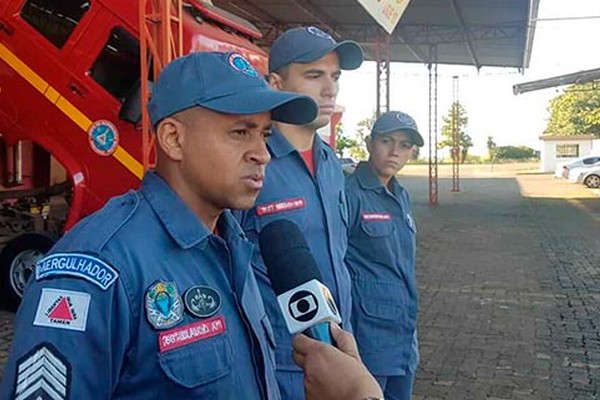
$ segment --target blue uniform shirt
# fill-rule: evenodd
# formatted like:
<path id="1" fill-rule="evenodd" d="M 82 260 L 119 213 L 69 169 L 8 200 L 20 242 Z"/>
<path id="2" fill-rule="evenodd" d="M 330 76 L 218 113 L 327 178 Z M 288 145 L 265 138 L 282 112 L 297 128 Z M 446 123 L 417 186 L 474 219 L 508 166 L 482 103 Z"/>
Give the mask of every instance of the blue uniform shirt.
<path id="1" fill-rule="evenodd" d="M 416 331 L 417 309 L 417 290 L 415 278 L 415 258 L 416 230 L 408 193 L 400 186 L 395 178 L 391 179 L 389 189 L 384 187 L 368 163 L 359 163 L 355 172 L 347 178 L 346 187 L 350 224 L 346 262 L 352 278 L 353 310 L 352 323 L 362 359 L 374 375 L 404 375 L 407 370 L 414 372 L 418 362 Z"/>
<path id="2" fill-rule="evenodd" d="M 323 276 L 323 283 L 329 288 L 340 311 L 344 328 L 350 330 L 349 320 L 351 309 L 351 293 L 349 276 L 343 260 L 347 247 L 347 208 L 344 190 L 344 178 L 341 166 L 332 149 L 316 135 L 313 147 L 313 157 L 315 165 L 315 176 L 311 175 L 300 154 L 278 130 L 274 129 L 267 143 L 272 159 L 266 168 L 265 182 L 253 209 L 235 214 L 248 238 L 258 246 L 258 235 L 262 228 L 270 222 L 280 219 L 287 219 L 296 223 L 303 233 Z M 277 370 L 300 371 L 292 362 L 291 336 L 286 326 L 266 273 L 266 269 L 260 257 L 256 257 L 253 262 L 253 266 L 268 315 L 273 325 L 277 345 L 276 350 Z"/>
<path id="3" fill-rule="evenodd" d="M 82 221 L 61 239 L 46 258 L 38 263 L 36 276 L 28 286 L 16 319 L 16 331 L 0 394 L 3 399 L 13 398 L 14 394 L 53 392 L 56 398 L 85 399 L 234 399 L 280 399 L 275 376 L 272 332 L 250 264 L 253 248 L 230 213 L 225 211 L 217 223 L 219 236 L 213 235 L 158 175 L 147 173 L 140 190 L 112 199 L 103 209 Z"/>

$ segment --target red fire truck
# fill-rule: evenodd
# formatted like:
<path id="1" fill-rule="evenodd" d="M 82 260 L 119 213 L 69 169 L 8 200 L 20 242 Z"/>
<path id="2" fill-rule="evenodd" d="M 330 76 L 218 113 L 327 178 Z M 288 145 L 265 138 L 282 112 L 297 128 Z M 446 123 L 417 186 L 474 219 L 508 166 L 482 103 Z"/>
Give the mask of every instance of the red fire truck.
<path id="1" fill-rule="evenodd" d="M 137 0 L 0 0 L 0 246 L 0 306 L 16 309 L 25 284 L 34 270 L 35 264 L 62 233 L 82 218 L 98 209 L 111 197 L 138 186 L 143 175 L 141 119 L 139 17 Z M 263 73 L 266 69 L 266 53 L 254 43 L 262 35 L 252 24 L 201 0 L 191 0 L 184 3 L 181 17 L 183 30 L 183 51 L 237 51 L 244 55 Z"/>

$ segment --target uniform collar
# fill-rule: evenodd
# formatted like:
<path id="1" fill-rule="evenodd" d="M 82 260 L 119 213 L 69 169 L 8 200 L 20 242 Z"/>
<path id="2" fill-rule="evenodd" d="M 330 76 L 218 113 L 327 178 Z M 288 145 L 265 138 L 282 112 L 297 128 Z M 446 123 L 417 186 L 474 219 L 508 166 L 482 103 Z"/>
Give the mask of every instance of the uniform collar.
<path id="1" fill-rule="evenodd" d="M 272 134 L 268 140 L 267 145 L 271 153 L 274 158 L 280 158 L 286 156 L 292 152 L 297 151 L 294 147 L 281 132 L 278 128 L 274 127 L 272 129 Z M 313 147 L 313 154 L 322 157 L 327 158 L 327 153 L 323 142 L 318 134 L 315 134 L 315 137 Z"/>
<path id="2" fill-rule="evenodd" d="M 375 172 L 371 166 L 368 162 L 360 162 L 357 167 L 355 172 L 354 172 L 361 187 L 366 190 L 385 190 L 384 186 L 379 179 Z M 398 193 L 401 188 L 395 177 L 392 177 L 390 181 L 392 190 L 391 189 L 392 193 Z"/>
<path id="3" fill-rule="evenodd" d="M 151 207 L 162 224 L 174 241 L 183 249 L 188 249 L 196 245 L 211 235 L 211 233 L 199 219 L 164 180 L 154 172 L 149 172 L 145 174 L 140 191 L 147 200 Z M 232 216 L 227 213 L 227 215 L 222 215 L 218 222 L 220 232 L 225 237 L 233 232 L 234 235 L 236 230 L 231 230 L 232 222 Z"/>

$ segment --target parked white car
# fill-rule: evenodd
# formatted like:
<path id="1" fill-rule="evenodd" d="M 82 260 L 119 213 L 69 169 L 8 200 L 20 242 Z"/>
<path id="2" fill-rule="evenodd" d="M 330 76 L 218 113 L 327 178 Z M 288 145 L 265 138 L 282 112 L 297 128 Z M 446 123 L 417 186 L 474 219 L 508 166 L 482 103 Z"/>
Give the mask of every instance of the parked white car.
<path id="1" fill-rule="evenodd" d="M 594 155 L 592 156 L 586 156 L 582 157 L 566 162 L 558 163 L 555 170 L 555 177 L 560 178 L 568 178 L 569 170 L 574 168 L 586 166 L 590 166 L 600 162 L 600 155 Z"/>
<path id="2" fill-rule="evenodd" d="M 569 168 L 568 177 L 569 182 L 574 183 L 582 183 L 582 178 L 585 174 L 586 172 L 592 168 L 600 167 L 600 162 L 595 163 L 594 165 L 578 167 L 570 169 Z"/>
<path id="3" fill-rule="evenodd" d="M 580 182 L 584 184 L 589 188 L 600 188 L 600 166 L 587 169 L 581 176 Z"/>

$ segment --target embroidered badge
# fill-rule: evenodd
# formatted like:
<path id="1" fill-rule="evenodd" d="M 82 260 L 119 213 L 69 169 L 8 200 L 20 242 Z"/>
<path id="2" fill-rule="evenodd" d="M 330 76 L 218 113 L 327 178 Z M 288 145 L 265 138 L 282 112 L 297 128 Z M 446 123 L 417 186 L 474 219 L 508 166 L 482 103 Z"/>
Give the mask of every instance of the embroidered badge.
<path id="1" fill-rule="evenodd" d="M 362 216 L 362 220 L 367 221 L 387 221 L 391 220 L 391 215 L 388 213 L 363 213 Z"/>
<path id="2" fill-rule="evenodd" d="M 184 302 L 187 310 L 193 315 L 197 317 L 204 318 L 214 315 L 219 309 L 221 305 L 221 299 L 219 293 L 210 287 L 197 285 L 190 288 L 184 293 Z"/>
<path id="3" fill-rule="evenodd" d="M 46 399 L 61 400 L 69 398 L 69 388 L 71 380 L 71 366 L 61 353 L 49 343 L 43 343 L 27 354 L 17 362 L 17 368 L 16 385 L 13 398 L 21 400 L 38 399 Z"/>
<path id="4" fill-rule="evenodd" d="M 119 142 L 119 136 L 117 128 L 109 121 L 105 120 L 100 120 L 95 122 L 94 122 L 88 130 L 89 142 L 93 151 L 102 156 L 108 156 L 114 154 Z"/>
<path id="5" fill-rule="evenodd" d="M 161 353 L 211 337 L 212 337 L 225 332 L 226 328 L 223 316 L 219 316 L 210 319 L 197 322 L 163 332 L 159 336 L 159 349 Z"/>
<path id="6" fill-rule="evenodd" d="M 41 294 L 35 318 L 33 324 L 37 326 L 41 326 L 80 331 L 84 332 L 86 328 L 87 319 L 91 295 L 87 293 L 57 289 L 43 288 Z"/>
<path id="7" fill-rule="evenodd" d="M 313 35 L 326 39 L 332 42 L 335 42 L 332 36 L 318 28 L 313 26 L 310 26 L 306 28 L 308 32 L 312 34 Z"/>
<path id="8" fill-rule="evenodd" d="M 180 322 L 183 318 L 182 313 L 183 309 L 181 300 L 174 282 L 165 282 L 159 281 L 154 284 L 147 290 L 145 300 L 145 306 L 148 320 L 155 329 L 165 329 L 173 326 Z"/>
<path id="9" fill-rule="evenodd" d="M 269 215 L 292 210 L 305 208 L 306 204 L 304 198 L 296 198 L 294 199 L 284 200 L 280 201 L 256 206 L 256 214 L 259 216 Z"/>
<path id="10" fill-rule="evenodd" d="M 246 75 L 253 77 L 258 77 L 259 75 L 255 68 L 251 65 L 249 61 L 240 54 L 234 53 L 229 56 L 229 64 L 236 70 L 241 72 Z"/>
<path id="11" fill-rule="evenodd" d="M 36 281 L 48 277 L 60 275 L 66 275 L 73 276 L 85 279 L 95 284 L 104 290 L 111 286 L 116 280 L 118 276 L 117 271 L 106 263 L 92 256 L 75 253 L 57 253 L 49 256 L 39 261 L 36 265 Z"/>
<path id="12" fill-rule="evenodd" d="M 417 125 L 416 124 L 414 120 L 409 115 L 399 112 L 398 111 L 395 115 L 399 122 L 404 125 L 416 131 L 418 131 Z"/>

